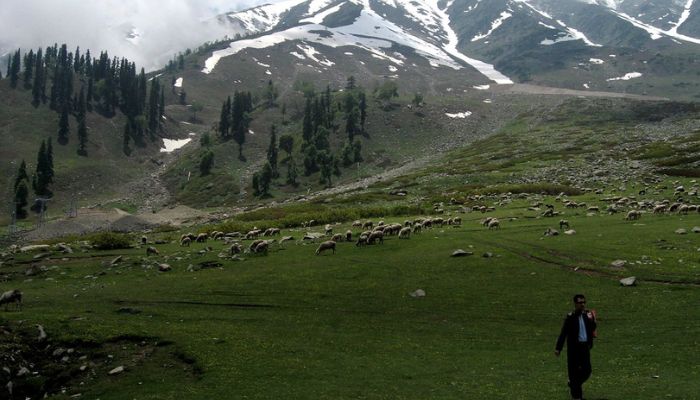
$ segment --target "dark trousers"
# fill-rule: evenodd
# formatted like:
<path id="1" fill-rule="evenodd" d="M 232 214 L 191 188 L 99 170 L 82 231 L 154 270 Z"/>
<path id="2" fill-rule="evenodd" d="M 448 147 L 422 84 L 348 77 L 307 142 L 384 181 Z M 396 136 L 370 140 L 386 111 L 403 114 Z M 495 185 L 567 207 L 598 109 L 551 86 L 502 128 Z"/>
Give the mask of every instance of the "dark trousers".
<path id="1" fill-rule="evenodd" d="M 572 398 L 577 399 L 582 399 L 582 384 L 590 377 L 592 370 L 590 360 L 590 350 L 587 343 L 570 343 L 568 346 L 567 358 L 569 382 L 570 389 Z"/>

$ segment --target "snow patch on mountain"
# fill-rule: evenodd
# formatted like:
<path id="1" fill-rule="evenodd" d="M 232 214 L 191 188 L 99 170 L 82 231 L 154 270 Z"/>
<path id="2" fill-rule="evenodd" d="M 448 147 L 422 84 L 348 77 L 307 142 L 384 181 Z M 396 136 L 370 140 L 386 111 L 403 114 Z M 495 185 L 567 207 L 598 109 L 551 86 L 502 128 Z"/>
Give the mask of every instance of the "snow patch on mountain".
<path id="1" fill-rule="evenodd" d="M 329 67 L 335 65 L 335 63 L 324 58 L 316 57 L 322 54 L 312 46 L 307 44 L 300 44 L 296 46 L 310 59 L 322 65 L 329 66 Z"/>
<path id="2" fill-rule="evenodd" d="M 163 138 L 163 147 L 159 151 L 162 152 L 169 153 L 181 148 L 191 141 L 192 141 L 192 138 L 181 139 L 179 140 L 167 139 Z"/>
<path id="3" fill-rule="evenodd" d="M 182 87 L 183 81 L 183 77 L 178 77 L 173 85 L 175 87 Z"/>
<path id="4" fill-rule="evenodd" d="M 333 0 L 311 0 L 311 1 L 308 6 L 308 11 L 307 15 L 313 15 L 317 13 L 319 11 L 325 8 L 333 2 Z"/>
<path id="5" fill-rule="evenodd" d="M 271 4 L 267 4 L 257 7 L 252 8 L 239 12 L 228 14 L 229 18 L 234 21 L 238 21 L 246 32 L 255 33 L 264 32 L 274 28 L 280 22 L 282 15 L 290 9 L 306 0 L 287 0 Z"/>
<path id="6" fill-rule="evenodd" d="M 473 42 L 483 39 L 489 36 L 495 30 L 502 25 L 503 22 L 512 16 L 512 14 L 506 11 L 502 11 L 499 18 L 492 22 L 490 30 L 484 34 L 474 36 L 471 40 Z"/>
<path id="7" fill-rule="evenodd" d="M 464 112 L 454 113 L 445 113 L 446 116 L 451 118 L 455 118 L 462 119 L 466 118 L 471 115 L 472 115 L 472 112 L 468 111 Z"/>
<path id="8" fill-rule="evenodd" d="M 342 5 L 346 3 L 341 3 L 322 12 L 311 16 L 307 18 L 300 20 L 300 22 L 307 23 L 317 24 L 321 24 L 326 17 L 339 11 Z"/>
<path id="9" fill-rule="evenodd" d="M 678 34 L 677 30 L 690 16 L 690 14 L 691 8 L 694 2 L 694 0 L 687 0 L 687 2 L 682 13 L 680 18 L 679 19 L 668 32 L 672 34 Z"/>
<path id="10" fill-rule="evenodd" d="M 689 7 L 687 10 L 684 10 L 683 14 L 676 25 L 672 28 L 668 30 L 664 30 L 644 23 L 627 14 L 617 11 L 613 11 L 614 14 L 636 27 L 644 30 L 648 32 L 652 40 L 656 40 L 666 36 L 683 41 L 700 44 L 700 39 L 677 33 L 678 27 L 688 18 L 690 11 Z M 689 3 L 692 7 L 692 1 L 689 0 Z"/>
<path id="11" fill-rule="evenodd" d="M 642 76 L 642 73 L 636 72 L 630 72 L 621 77 L 611 78 L 605 80 L 608 81 L 628 80 L 635 78 L 638 78 Z"/>

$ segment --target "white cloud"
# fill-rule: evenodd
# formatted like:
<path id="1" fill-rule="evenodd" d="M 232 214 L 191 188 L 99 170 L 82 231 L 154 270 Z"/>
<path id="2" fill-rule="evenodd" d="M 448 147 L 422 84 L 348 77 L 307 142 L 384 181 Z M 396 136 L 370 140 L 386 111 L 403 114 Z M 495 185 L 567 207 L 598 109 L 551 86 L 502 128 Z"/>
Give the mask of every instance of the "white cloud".
<path id="1" fill-rule="evenodd" d="M 187 48 L 195 48 L 205 42 L 222 38 L 227 35 L 232 36 L 236 33 L 214 22 L 212 16 L 277 0 L 103 0 L 95 1 L 73 0 L 24 0 L 4 2 L 0 10 L 0 24 L 3 28 L 0 37 L 0 55 L 18 48 L 25 50 L 65 43 L 72 51 L 79 45 L 82 53 L 88 48 L 95 57 L 103 50 L 107 50 L 111 56 L 125 57 L 148 70 L 160 68 L 176 53 Z M 127 40 L 127 35 L 135 28 L 140 40 Z"/>

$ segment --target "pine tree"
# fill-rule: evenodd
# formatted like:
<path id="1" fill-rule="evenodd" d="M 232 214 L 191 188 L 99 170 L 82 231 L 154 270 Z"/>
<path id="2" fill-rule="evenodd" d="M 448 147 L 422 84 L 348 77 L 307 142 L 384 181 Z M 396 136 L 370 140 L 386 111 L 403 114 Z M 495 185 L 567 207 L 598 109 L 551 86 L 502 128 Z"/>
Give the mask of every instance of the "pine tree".
<path id="1" fill-rule="evenodd" d="M 20 181 L 15 190 L 15 194 L 14 198 L 15 204 L 15 215 L 17 219 L 23 219 L 27 217 L 27 212 L 25 209 L 28 203 L 27 198 L 29 193 L 26 180 Z"/>
<path id="2" fill-rule="evenodd" d="M 267 154 L 267 159 L 272 171 L 272 178 L 276 178 L 279 176 L 278 169 L 278 152 L 276 132 L 276 128 L 274 124 L 271 127 L 271 132 L 270 143 L 268 147 Z"/>
<path id="3" fill-rule="evenodd" d="M 158 128 L 160 116 L 159 117 L 158 103 L 160 91 L 159 82 L 157 78 L 154 78 L 151 82 L 151 86 L 149 94 L 148 105 L 148 128 L 151 133 L 154 134 Z"/>
<path id="4" fill-rule="evenodd" d="M 279 148 L 283 150 L 287 153 L 288 158 L 291 157 L 291 154 L 293 150 L 294 142 L 294 137 L 290 135 L 286 134 L 285 135 L 281 135 L 279 139 Z"/>
<path id="5" fill-rule="evenodd" d="M 47 138 L 46 157 L 46 169 L 49 183 L 53 183 L 54 171 L 53 154 L 52 141 L 51 137 Z"/>
<path id="6" fill-rule="evenodd" d="M 10 78 L 11 82 L 11 87 L 16 88 L 19 77 L 19 73 L 21 65 L 20 52 L 19 49 L 13 54 L 12 60 L 8 74 Z"/>
<path id="7" fill-rule="evenodd" d="M 42 55 L 42 51 L 43 50 L 39 49 L 35 57 L 34 80 L 32 87 L 32 103 L 36 108 L 44 100 L 45 94 L 44 95 L 45 88 L 44 63 Z"/>
<path id="8" fill-rule="evenodd" d="M 365 132 L 365 124 L 367 116 L 367 111 L 366 96 L 364 92 L 365 91 L 360 91 L 359 94 L 359 100 L 358 104 L 360 121 L 360 132 L 363 133 Z"/>
<path id="9" fill-rule="evenodd" d="M 325 150 L 321 150 L 323 151 L 318 152 L 318 162 L 320 165 L 320 183 L 326 185 L 326 187 L 331 187 L 332 183 L 331 180 L 331 176 L 333 172 L 334 161 L 335 161 L 333 156 Z"/>
<path id="10" fill-rule="evenodd" d="M 200 163 L 200 173 L 202 177 L 209 174 L 213 165 L 214 161 L 214 153 L 210 150 L 206 150 L 203 154 Z"/>
<path id="11" fill-rule="evenodd" d="M 78 138 L 78 145 L 77 154 L 83 156 L 87 156 L 87 151 L 86 147 L 87 143 L 86 113 L 85 91 L 83 87 L 81 87 L 78 103 L 78 113 L 77 117 L 78 123 L 78 130 L 77 134 Z"/>
<path id="12" fill-rule="evenodd" d="M 24 61 L 24 70 L 23 74 L 24 86 L 26 89 L 30 88 L 33 80 L 34 67 L 35 65 L 34 58 L 35 58 L 33 50 L 30 50 L 29 53 L 25 54 Z"/>
<path id="13" fill-rule="evenodd" d="M 64 107 L 61 113 L 58 126 L 58 143 L 64 145 L 68 143 L 69 137 L 69 132 L 70 128 L 69 125 L 68 112 L 67 107 Z"/>
<path id="14" fill-rule="evenodd" d="M 261 172 L 259 181 L 260 193 L 261 196 L 270 196 L 269 192 L 271 184 L 273 177 L 273 172 L 272 167 L 269 163 L 265 163 Z"/>
<path id="15" fill-rule="evenodd" d="M 251 185 L 253 190 L 253 195 L 257 197 L 258 196 L 260 195 L 260 179 L 259 172 L 258 174 L 257 172 L 253 174 L 252 179 Z"/>
<path id="16" fill-rule="evenodd" d="M 51 182 L 52 182 L 53 170 L 51 166 L 51 160 L 48 155 L 47 147 L 45 141 L 42 141 L 37 156 L 37 165 L 32 184 L 35 194 L 40 197 L 51 197 L 52 194 L 48 187 Z"/>
<path id="17" fill-rule="evenodd" d="M 229 137 L 231 121 L 231 100 L 230 95 L 227 100 L 222 105 L 220 116 L 219 125 L 219 132 L 223 140 L 225 140 Z"/>
<path id="18" fill-rule="evenodd" d="M 286 183 L 292 185 L 296 186 L 297 185 L 297 181 L 298 173 L 296 165 L 293 158 L 291 156 L 288 161 L 288 165 Z"/>
<path id="19" fill-rule="evenodd" d="M 317 158 L 317 151 L 314 146 L 310 145 L 311 146 L 307 146 L 304 152 L 304 157 L 303 161 L 304 165 L 304 175 L 308 176 L 317 171 L 318 171 Z"/>
<path id="20" fill-rule="evenodd" d="M 29 178 L 27 173 L 25 160 L 22 160 L 16 176 L 13 188 L 16 191 L 19 184 L 24 180 L 28 180 Z"/>
<path id="21" fill-rule="evenodd" d="M 303 121 L 302 136 L 305 146 L 311 142 L 313 136 L 312 115 L 312 106 L 311 99 L 307 97 Z"/>
<path id="22" fill-rule="evenodd" d="M 160 94 L 158 118 L 160 125 L 160 121 L 165 114 L 165 107 L 164 92 L 164 88 L 162 85 Z"/>

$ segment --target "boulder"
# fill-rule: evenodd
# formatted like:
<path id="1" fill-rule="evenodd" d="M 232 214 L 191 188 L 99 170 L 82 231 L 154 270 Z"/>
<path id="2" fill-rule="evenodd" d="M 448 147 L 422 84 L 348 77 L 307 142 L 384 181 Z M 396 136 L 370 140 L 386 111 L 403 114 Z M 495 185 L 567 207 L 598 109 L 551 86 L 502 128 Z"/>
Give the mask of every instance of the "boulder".
<path id="1" fill-rule="evenodd" d="M 611 267 L 616 268 L 623 268 L 626 264 L 627 263 L 626 260 L 623 260 L 619 259 L 611 262 Z"/>
<path id="2" fill-rule="evenodd" d="M 109 375 L 115 375 L 123 373 L 125 369 L 123 366 L 119 366 L 113 369 L 108 372 Z"/>
<path id="3" fill-rule="evenodd" d="M 50 251 L 50 245 L 29 245 L 20 248 L 20 252 L 24 252 L 41 251 Z"/>
<path id="4" fill-rule="evenodd" d="M 473 252 L 467 251 L 461 249 L 457 249 L 459 250 L 455 250 L 452 254 L 451 257 L 458 257 L 469 256 L 474 254 Z"/>
<path id="5" fill-rule="evenodd" d="M 631 277 L 624 278 L 619 281 L 622 286 L 636 286 L 636 277 L 633 276 Z"/>
<path id="6" fill-rule="evenodd" d="M 169 264 L 163 263 L 158 264 L 158 266 L 159 272 L 164 272 L 171 271 L 172 269 L 172 268 Z"/>
<path id="7" fill-rule="evenodd" d="M 111 266 L 114 266 L 118 264 L 122 260 L 123 256 L 120 255 L 120 256 L 115 257 L 110 263 Z"/>
<path id="8" fill-rule="evenodd" d="M 700 233 L 700 227 L 698 226 L 696 226 L 692 228 L 692 232 L 695 233 Z"/>
<path id="9" fill-rule="evenodd" d="M 680 228 L 674 231 L 677 235 L 678 234 L 682 235 L 687 234 L 687 230 L 683 228 Z"/>
<path id="10" fill-rule="evenodd" d="M 482 257 L 487 258 L 491 258 L 495 255 L 493 253 L 489 252 L 485 252 L 482 256 Z"/>
<path id="11" fill-rule="evenodd" d="M 411 295 L 409 296 L 416 298 L 421 298 L 426 296 L 426 292 L 422 289 L 418 289 L 408 294 Z"/>

